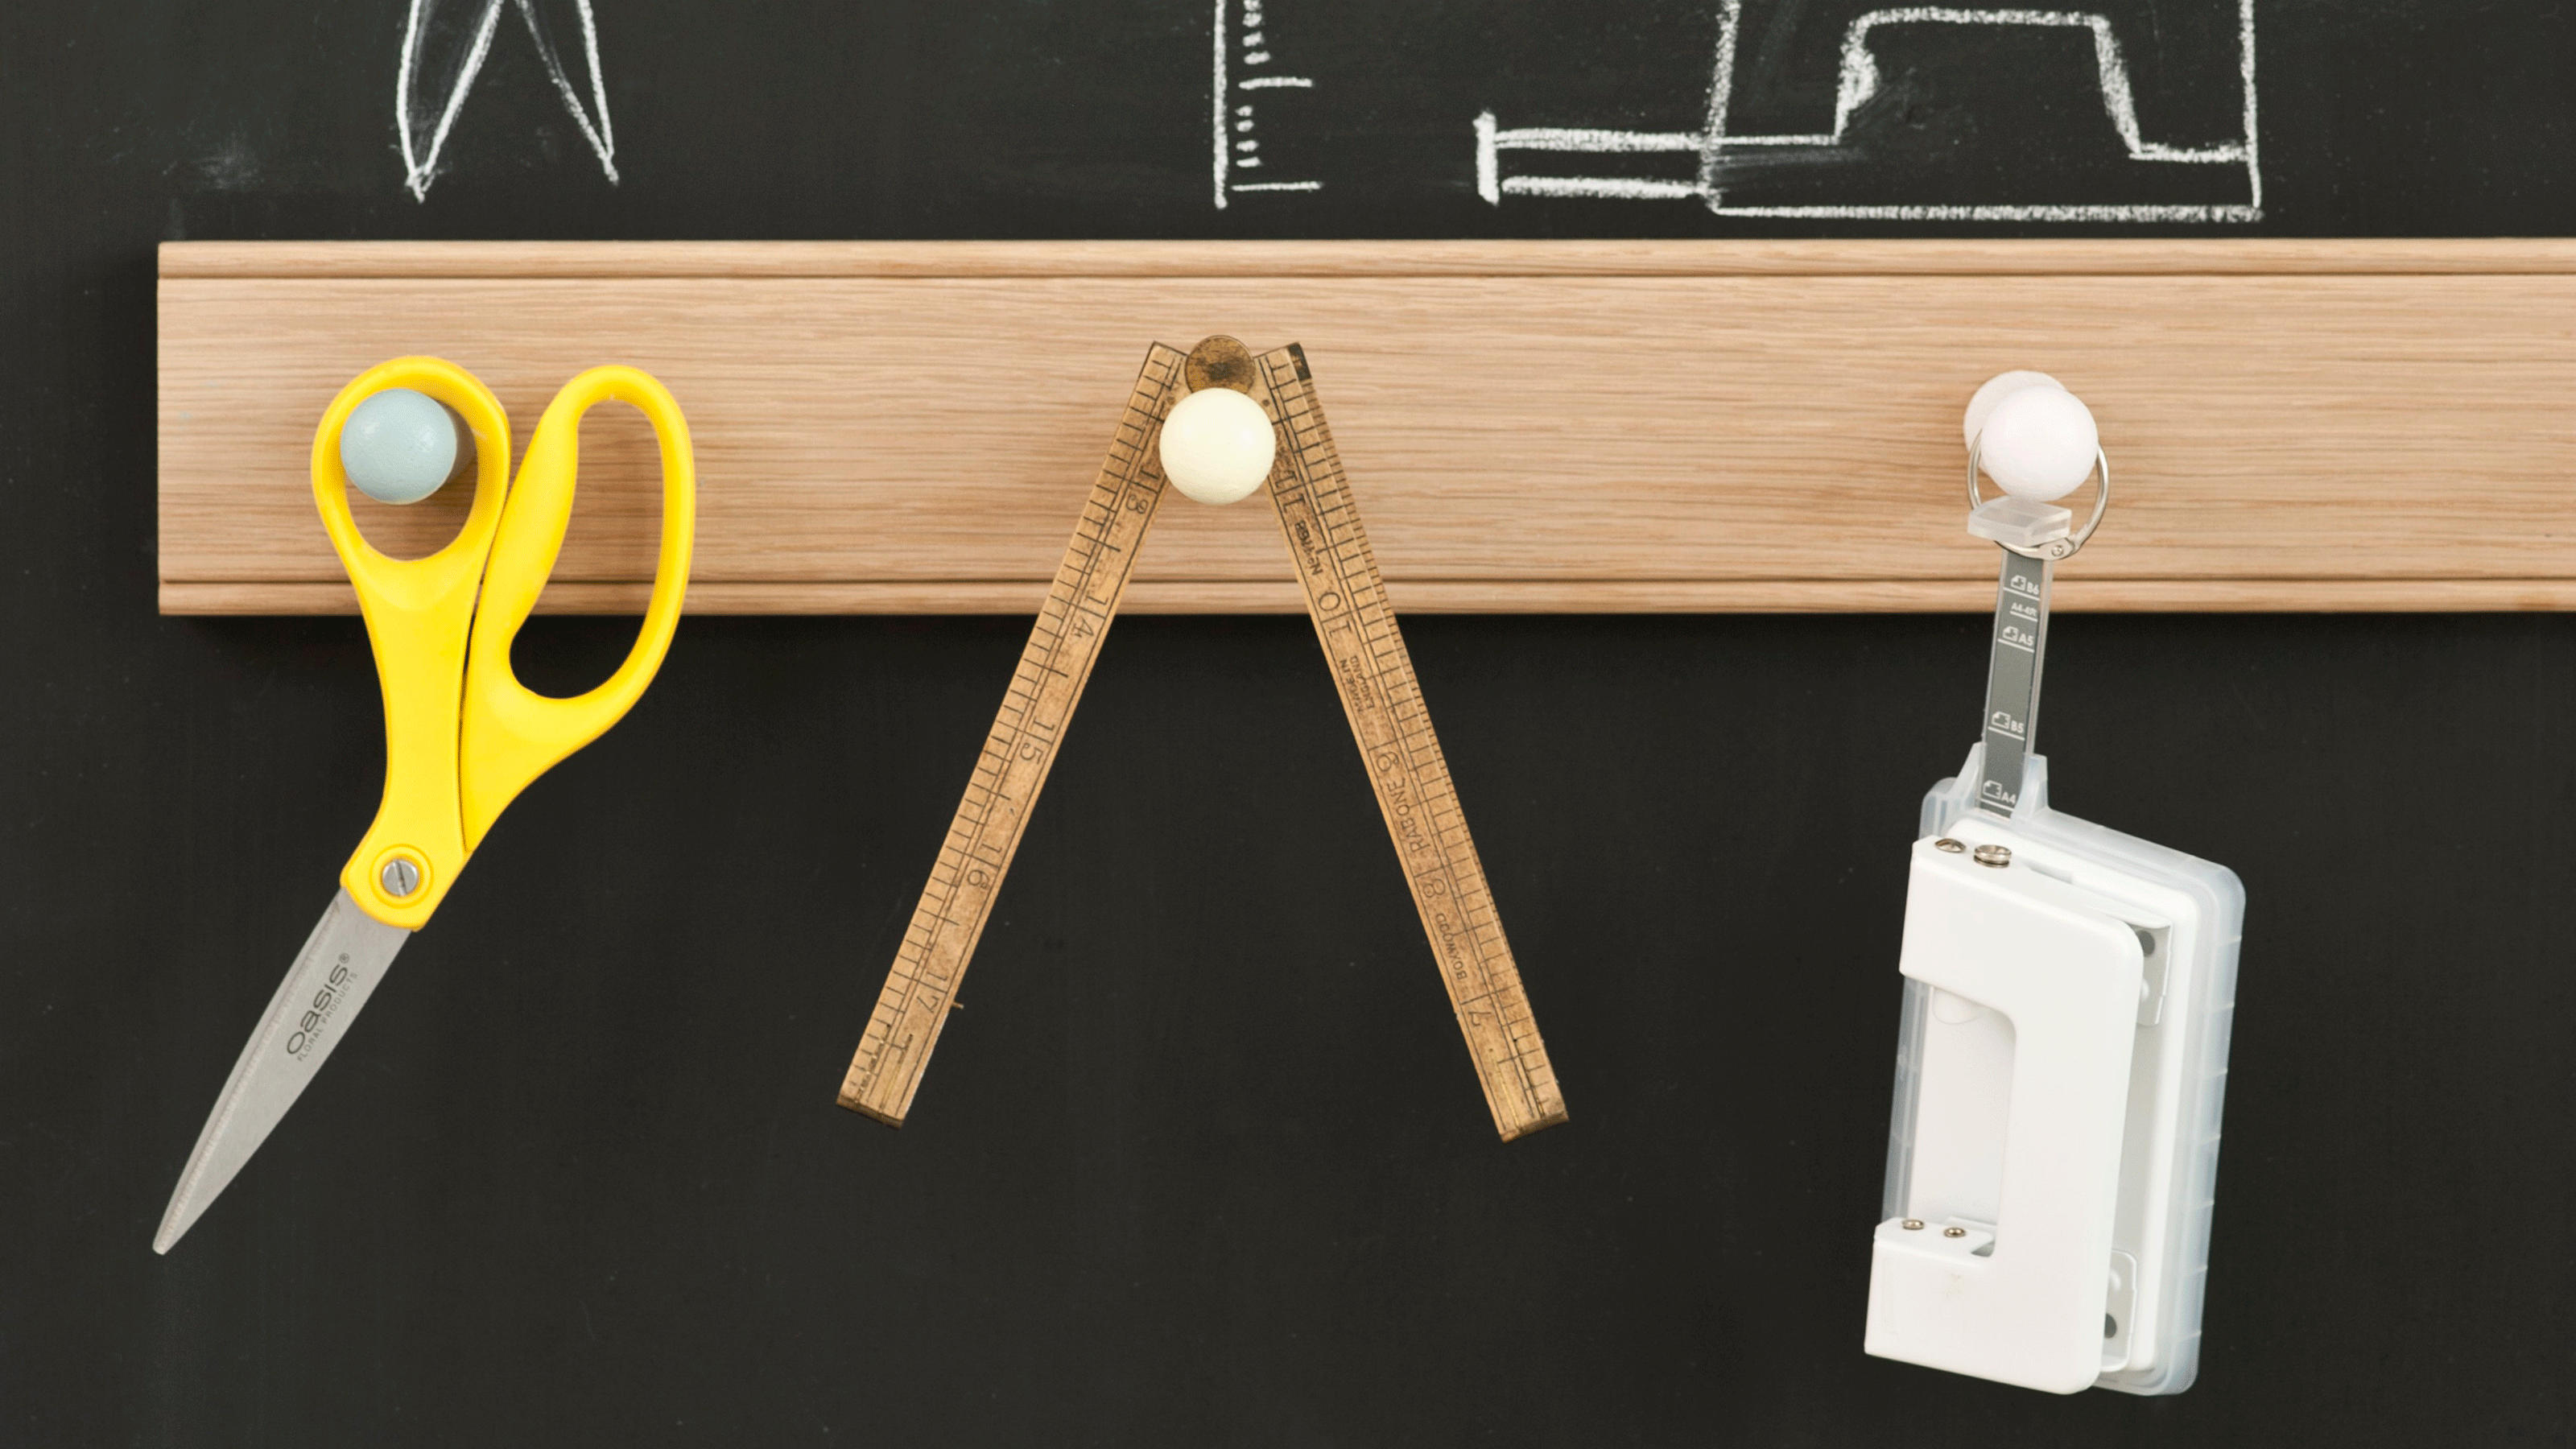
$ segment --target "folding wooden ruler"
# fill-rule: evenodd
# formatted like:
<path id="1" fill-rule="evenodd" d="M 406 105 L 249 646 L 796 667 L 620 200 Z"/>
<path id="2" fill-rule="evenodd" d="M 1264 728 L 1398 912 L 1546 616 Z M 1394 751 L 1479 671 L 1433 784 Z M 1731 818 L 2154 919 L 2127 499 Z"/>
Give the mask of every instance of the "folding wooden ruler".
<path id="1" fill-rule="evenodd" d="M 1188 356 L 1157 343 L 1147 358 L 840 1092 L 839 1104 L 898 1127 L 903 1120 L 1166 489 L 1157 450 L 1161 420 L 1195 386 L 1236 386 L 1262 403 L 1284 439 L 1267 485 L 1325 653 L 1500 1135 L 1506 1141 L 1564 1120 L 1566 1111 L 1412 668 L 1299 348 L 1293 345 L 1254 358 L 1230 338 L 1209 338 Z"/>

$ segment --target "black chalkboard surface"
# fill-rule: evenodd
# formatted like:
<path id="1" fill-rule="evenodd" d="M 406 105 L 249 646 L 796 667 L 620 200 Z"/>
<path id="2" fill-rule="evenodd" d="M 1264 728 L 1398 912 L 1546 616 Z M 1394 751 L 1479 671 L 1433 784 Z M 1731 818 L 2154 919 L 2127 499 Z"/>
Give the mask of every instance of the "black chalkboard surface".
<path id="1" fill-rule="evenodd" d="M 2576 869 L 2576 625 L 2561 617 L 2066 617 L 2052 649 L 2048 737 L 2061 807 L 2235 867 L 2251 892 L 2201 1381 L 2180 1398 L 2048 1397 L 1865 1358 L 1858 1345 L 1899 1000 L 1893 960 L 1916 799 L 1973 738 L 1984 626 L 1964 618 L 1419 618 L 1408 633 L 1574 1116 L 1524 1143 L 1496 1145 L 1302 619 L 1128 619 L 1113 636 L 910 1126 L 891 1134 L 830 1101 L 1021 638 L 1013 619 L 692 619 L 640 709 L 520 800 L 311 1095 L 171 1258 L 146 1245 L 204 1111 L 374 804 L 376 685 L 356 620 L 179 620 L 154 614 L 152 245 L 172 237 L 998 237 L 2576 234 L 2564 7 L 2255 2 L 2255 125 L 2246 129 L 2243 8 L 2102 0 L 2093 21 L 1999 24 L 1812 3 L 727 4 L 231 3 L 10 7 L 0 22 L 0 458 L 13 548 L 0 577 L 0 802 L 0 1439 L 12 1444 L 1104 1443 L 1109 1444 L 2539 1444 L 2576 1436 L 2570 1254 L 2576 983 L 2561 906 Z M 542 688 L 596 679 L 624 645 L 620 621 L 551 619 L 531 629 L 521 665 Z M 488 16 L 481 69 L 434 140 Z"/>

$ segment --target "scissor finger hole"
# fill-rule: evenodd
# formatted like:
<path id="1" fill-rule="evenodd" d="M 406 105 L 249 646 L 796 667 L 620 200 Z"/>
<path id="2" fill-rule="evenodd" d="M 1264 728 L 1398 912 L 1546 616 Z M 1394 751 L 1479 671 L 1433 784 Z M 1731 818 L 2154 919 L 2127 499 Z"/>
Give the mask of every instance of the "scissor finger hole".
<path id="1" fill-rule="evenodd" d="M 592 407 L 582 416 L 572 512 L 558 559 L 537 604 L 537 617 L 519 632 L 511 650 L 511 668 L 525 686 L 545 696 L 568 697 L 591 689 L 615 670 L 634 640 L 632 617 L 643 612 L 658 558 L 663 488 L 658 439 L 644 413 L 624 404 L 609 401 Z M 611 615 L 615 618 L 566 618 L 562 615 Z"/>

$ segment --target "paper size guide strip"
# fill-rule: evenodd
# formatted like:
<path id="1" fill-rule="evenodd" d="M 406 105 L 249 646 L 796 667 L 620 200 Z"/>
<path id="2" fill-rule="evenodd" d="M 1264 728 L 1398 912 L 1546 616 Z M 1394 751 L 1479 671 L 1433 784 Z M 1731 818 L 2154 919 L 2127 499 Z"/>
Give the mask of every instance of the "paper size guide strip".
<path id="1" fill-rule="evenodd" d="M 1565 1120 L 1566 1110 L 1505 937 L 1413 669 L 1300 350 L 1291 345 L 1257 359 L 1269 408 L 1287 444 L 1268 485 L 1315 626 L 1498 1130 L 1506 1141 Z"/>
<path id="2" fill-rule="evenodd" d="M 904 1118 L 1037 798 L 1134 568 L 1138 550 L 1165 492 L 1155 448 L 1161 420 L 1182 391 L 1183 353 L 1157 343 L 1150 351 L 1065 554 L 839 1094 L 839 1104 L 899 1127 Z"/>
<path id="3" fill-rule="evenodd" d="M 1988 813 L 2010 820 L 2022 791 L 2026 757 L 2035 749 L 2035 725 L 2044 663 L 2052 566 L 2049 560 L 2031 558 L 2004 548 L 1993 636 L 1977 806 Z"/>

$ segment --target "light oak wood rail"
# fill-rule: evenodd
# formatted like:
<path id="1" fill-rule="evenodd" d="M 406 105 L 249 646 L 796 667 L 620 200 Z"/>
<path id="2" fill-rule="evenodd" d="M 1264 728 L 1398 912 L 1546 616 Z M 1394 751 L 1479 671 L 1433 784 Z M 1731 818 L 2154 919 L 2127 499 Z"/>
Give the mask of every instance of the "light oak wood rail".
<path id="1" fill-rule="evenodd" d="M 1033 612 L 1145 346 L 1230 331 L 1256 348 L 1303 342 L 1397 606 L 1412 611 L 1984 610 L 1993 598 L 1993 547 L 1965 535 L 1959 412 L 1979 381 L 2012 366 L 2052 371 L 2095 409 L 2115 468 L 2115 503 L 2098 539 L 2059 573 L 2063 609 L 2435 610 L 2576 608 L 2576 242 L 2180 240 L 1707 243 L 169 243 L 160 254 L 160 603 L 171 613 L 351 612 L 355 603 L 311 506 L 305 466 L 315 419 L 348 376 L 390 355 L 433 352 L 478 372 L 507 405 L 522 438 L 556 387 L 590 364 L 625 361 L 659 375 L 688 410 L 699 453 L 702 510 L 691 608 L 708 613 Z M 545 608 L 615 612 L 640 606 L 658 520 L 647 429 L 604 408 L 585 427 L 581 504 Z M 1300 598 L 1263 510 L 1185 506 L 1162 520 L 1127 600 L 1128 611 L 1297 611 Z M 422 553 L 453 531 L 461 498 L 362 515 L 379 547 Z"/>

